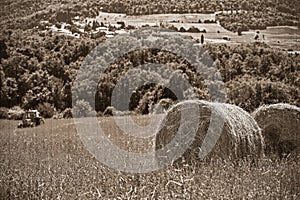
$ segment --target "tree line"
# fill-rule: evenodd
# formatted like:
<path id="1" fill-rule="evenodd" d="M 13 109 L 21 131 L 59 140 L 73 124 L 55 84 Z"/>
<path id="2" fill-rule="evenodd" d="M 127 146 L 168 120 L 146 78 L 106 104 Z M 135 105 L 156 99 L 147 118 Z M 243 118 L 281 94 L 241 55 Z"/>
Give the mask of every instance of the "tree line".
<path id="1" fill-rule="evenodd" d="M 71 90 L 79 68 L 83 61 L 93 48 L 100 44 L 104 40 L 104 36 L 96 39 L 86 38 L 78 39 L 51 32 L 41 36 L 38 30 L 6 30 L 1 33 L 0 48 L 0 55 L 1 59 L 0 68 L 0 106 L 10 108 L 17 106 L 25 109 L 46 107 L 61 112 L 72 107 L 72 99 Z M 252 44 L 230 45 L 220 44 L 206 45 L 205 48 L 213 59 L 213 64 L 219 69 L 226 87 L 227 101 L 236 104 L 249 111 L 253 110 L 262 104 L 285 102 L 299 106 L 300 70 L 300 54 L 289 54 L 284 51 L 271 48 L 264 44 L 254 43 Z M 171 78 L 158 68 L 156 72 L 151 73 L 152 79 L 158 79 L 163 83 L 168 80 L 176 82 L 182 76 L 187 78 L 193 87 L 193 92 L 201 99 L 210 99 L 209 94 L 203 78 L 209 71 L 198 74 L 190 63 L 183 58 L 179 58 L 170 52 L 155 50 L 142 50 L 127 54 L 110 65 L 99 82 L 97 91 L 95 95 L 96 105 L 88 105 L 83 101 L 77 106 L 84 106 L 96 109 L 99 113 L 103 113 L 107 107 L 111 106 L 110 102 L 113 89 L 118 81 L 129 69 L 133 69 L 137 66 L 149 63 L 159 63 L 170 66 L 175 72 Z M 179 99 L 167 88 L 161 85 L 149 83 L 145 86 L 136 89 L 130 101 L 129 107 L 131 111 L 144 114 L 148 113 L 151 107 L 163 99 L 168 99 L 175 102 Z M 132 76 L 137 78 L 146 71 L 134 70 Z M 182 97 L 188 97 L 191 91 L 183 90 Z M 85 82 L 84 84 L 88 86 L 90 82 Z"/>

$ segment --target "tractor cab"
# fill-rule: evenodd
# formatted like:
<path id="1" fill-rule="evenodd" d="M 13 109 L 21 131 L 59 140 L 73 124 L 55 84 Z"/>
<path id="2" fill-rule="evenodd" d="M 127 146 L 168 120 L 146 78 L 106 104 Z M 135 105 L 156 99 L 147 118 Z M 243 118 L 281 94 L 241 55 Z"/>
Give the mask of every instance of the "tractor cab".
<path id="1" fill-rule="evenodd" d="M 39 111 L 37 110 L 31 110 L 27 111 L 23 114 L 22 123 L 21 123 L 17 126 L 20 128 L 28 127 L 32 127 L 40 125 L 43 123 L 45 123 L 43 118 L 40 115 Z"/>

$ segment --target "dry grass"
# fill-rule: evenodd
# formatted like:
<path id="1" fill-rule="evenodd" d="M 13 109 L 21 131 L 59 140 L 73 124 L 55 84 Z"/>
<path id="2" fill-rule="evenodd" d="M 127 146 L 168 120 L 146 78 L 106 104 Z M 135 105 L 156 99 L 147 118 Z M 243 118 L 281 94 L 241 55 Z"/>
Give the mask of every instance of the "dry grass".
<path id="1" fill-rule="evenodd" d="M 300 108 L 292 105 L 286 104 L 280 104 L 266 105 L 259 108 L 252 114 L 255 119 L 260 127 L 262 128 L 262 132 L 265 139 L 266 147 L 266 154 L 277 154 L 281 157 L 289 155 L 291 153 L 299 153 L 300 131 Z"/>
<path id="2" fill-rule="evenodd" d="M 207 152 L 209 157 L 231 159 L 242 158 L 251 156 L 258 157 L 262 154 L 263 142 L 260 129 L 255 121 L 247 112 L 236 106 L 228 104 L 205 102 L 207 101 L 185 101 L 173 106 L 168 112 L 161 126 L 156 139 L 156 149 L 161 149 L 173 140 L 176 134 L 180 134 L 187 135 L 184 137 L 192 137 L 191 130 L 198 122 L 199 128 L 193 141 L 186 139 L 186 141 L 192 144 L 188 151 L 184 155 L 185 160 L 189 162 L 191 161 L 199 160 L 198 153 L 204 153 L 209 146 L 214 146 L 211 152 Z M 187 118 L 182 121 L 181 116 L 181 112 L 185 112 L 188 113 Z M 210 123 L 214 123 L 212 119 L 217 123 L 209 129 Z M 179 140 L 179 146 L 183 144 L 183 140 Z M 177 133 L 181 126 L 182 133 Z M 217 132 L 221 133 L 219 139 L 218 137 Z M 192 111 L 198 109 L 197 113 Z M 162 156 L 167 156 L 163 154 Z"/>
<path id="3" fill-rule="evenodd" d="M 184 165 L 179 168 L 170 166 L 162 170 L 146 174 L 131 174 L 119 172 L 108 168 L 92 157 L 82 144 L 77 134 L 72 119 L 46 120 L 46 124 L 35 128 L 15 129 L 19 121 L 0 120 L 0 195 L 0 199 L 131 199 L 248 199 L 296 199 L 300 191 L 299 186 L 299 160 L 277 160 L 261 159 L 254 165 L 249 162 L 240 162 L 236 164 L 232 162 L 220 161 L 208 163 L 202 162 L 195 166 Z M 112 118 L 100 118 L 101 123 L 112 130 L 116 128 L 112 122 Z"/>
<path id="4" fill-rule="evenodd" d="M 112 143 L 125 150 L 130 152 L 143 153 L 153 151 L 154 147 L 154 142 L 155 138 L 152 133 L 155 132 L 156 127 L 150 127 L 147 130 L 151 136 L 147 137 L 136 137 L 129 133 L 137 133 L 139 127 L 130 127 L 126 125 L 130 123 L 129 119 L 131 118 L 132 121 L 142 128 L 149 126 L 151 121 L 150 116 L 145 115 L 141 116 L 116 116 L 115 119 L 112 117 L 101 118 L 101 127 L 104 133 L 105 133 Z M 151 115 L 152 119 L 159 121 L 162 115 Z M 120 127 L 123 123 L 123 129 Z M 119 120 L 117 125 L 116 120 Z"/>

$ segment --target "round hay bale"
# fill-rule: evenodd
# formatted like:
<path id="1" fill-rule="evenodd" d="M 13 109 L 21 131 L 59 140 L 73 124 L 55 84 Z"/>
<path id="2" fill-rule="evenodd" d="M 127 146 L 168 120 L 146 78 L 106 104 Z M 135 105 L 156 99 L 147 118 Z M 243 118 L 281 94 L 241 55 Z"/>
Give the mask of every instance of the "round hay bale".
<path id="1" fill-rule="evenodd" d="M 171 107 L 168 111 L 159 128 L 156 136 L 155 147 L 157 154 L 156 158 L 160 164 L 167 163 L 172 159 L 173 162 L 179 158 L 175 156 L 172 158 L 169 157 L 175 154 L 169 154 L 170 151 L 174 151 L 174 148 L 167 151 L 158 151 L 165 148 L 172 141 L 174 141 L 175 136 L 179 134 L 187 135 L 183 140 L 178 140 L 177 148 L 179 148 L 186 145 L 185 142 L 189 143 L 189 148 L 183 152 L 183 155 L 180 160 L 183 159 L 187 162 L 194 162 L 200 159 L 200 157 L 211 160 L 211 158 L 222 159 L 231 159 L 244 158 L 251 155 L 256 157 L 259 155 L 263 154 L 263 139 L 260 128 L 250 114 L 238 107 L 233 105 L 222 103 L 215 103 L 197 100 L 189 100 L 177 104 Z M 190 135 L 194 128 L 196 122 L 198 126 L 194 136 Z M 192 114 L 185 115 L 186 119 L 181 119 L 182 111 Z M 181 126 L 186 127 L 182 129 L 184 131 L 178 132 Z M 210 127 L 210 123 L 216 124 Z M 178 152 L 175 153 L 177 156 Z"/>
<path id="2" fill-rule="evenodd" d="M 300 133 L 300 108 L 292 105 L 280 103 L 281 104 L 266 105 L 262 106 L 252 113 L 252 115 L 262 130 L 262 132 L 265 142 L 265 151 L 267 155 L 276 154 L 282 158 L 288 155 L 293 152 L 299 152 Z"/>

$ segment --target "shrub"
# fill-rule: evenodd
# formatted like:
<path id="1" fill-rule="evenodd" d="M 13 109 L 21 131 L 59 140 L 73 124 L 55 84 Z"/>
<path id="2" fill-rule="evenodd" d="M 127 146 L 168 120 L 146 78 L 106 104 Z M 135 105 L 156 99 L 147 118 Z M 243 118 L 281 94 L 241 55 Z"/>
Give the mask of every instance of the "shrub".
<path id="1" fill-rule="evenodd" d="M 8 119 L 8 108 L 2 107 L 0 107 L 0 119 Z"/>
<path id="2" fill-rule="evenodd" d="M 52 105 L 49 103 L 42 103 L 44 104 L 39 104 L 37 107 L 37 109 L 41 114 L 44 118 L 49 118 L 53 117 L 55 111 L 53 105 Z"/>
<path id="3" fill-rule="evenodd" d="M 186 31 L 189 32 L 194 33 L 198 33 L 201 31 L 196 27 L 193 26 L 191 27 Z"/>
<path id="4" fill-rule="evenodd" d="M 91 107 L 89 102 L 85 100 L 78 100 L 75 105 L 74 108 L 74 112 L 73 114 L 77 117 L 87 117 L 91 115 L 92 111 L 92 107 Z"/>
<path id="5" fill-rule="evenodd" d="M 24 110 L 19 106 L 14 106 L 14 107 L 8 110 L 8 118 L 10 119 L 17 120 L 21 120 L 24 113 Z"/>
<path id="6" fill-rule="evenodd" d="M 113 116 L 113 113 L 116 109 L 114 107 L 110 106 L 108 107 L 107 107 L 103 113 L 103 116 Z"/>
<path id="7" fill-rule="evenodd" d="M 73 117 L 72 113 L 72 109 L 70 108 L 66 108 L 62 113 L 62 117 L 65 118 L 72 118 Z"/>
<path id="8" fill-rule="evenodd" d="M 186 32 L 186 29 L 183 27 L 182 26 L 179 30 L 179 32 Z"/>

